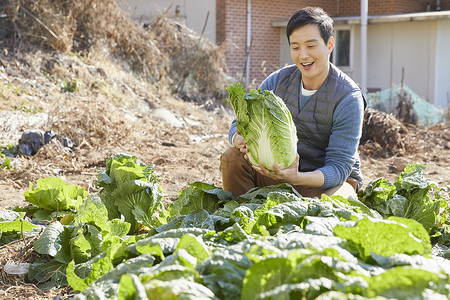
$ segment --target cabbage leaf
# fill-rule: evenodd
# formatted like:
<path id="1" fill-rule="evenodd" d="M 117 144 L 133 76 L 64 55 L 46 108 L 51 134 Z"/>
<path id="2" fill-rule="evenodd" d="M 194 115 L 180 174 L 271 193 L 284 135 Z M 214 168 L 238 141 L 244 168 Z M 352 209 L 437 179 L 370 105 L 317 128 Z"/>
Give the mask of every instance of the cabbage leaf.
<path id="1" fill-rule="evenodd" d="M 66 184 L 61 178 L 57 177 L 38 178 L 36 187 L 29 181 L 29 190 L 24 193 L 25 200 L 30 203 L 42 209 L 51 212 L 60 211 L 69 211 L 76 212 L 88 195 L 88 193 L 84 188 L 73 185 Z"/>

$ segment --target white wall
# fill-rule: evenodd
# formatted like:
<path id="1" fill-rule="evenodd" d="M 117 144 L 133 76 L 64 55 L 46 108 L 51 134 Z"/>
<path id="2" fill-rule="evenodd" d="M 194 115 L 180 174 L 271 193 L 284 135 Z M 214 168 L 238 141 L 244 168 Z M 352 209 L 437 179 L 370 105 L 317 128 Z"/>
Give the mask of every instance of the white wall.
<path id="1" fill-rule="evenodd" d="M 203 35 L 214 43 L 216 40 L 216 1 L 210 0 L 154 0 L 150 1 L 144 0 L 116 0 L 116 3 L 134 19 L 140 23 L 150 23 L 154 18 L 162 13 L 170 6 L 169 15 L 170 17 L 175 18 L 175 9 L 178 4 L 180 8 L 180 21 L 185 23 L 188 27 L 201 34 L 209 11 L 208 21 Z"/>
<path id="2" fill-rule="evenodd" d="M 186 25 L 194 30 L 199 33 L 201 33 L 206 21 L 207 23 L 205 29 L 204 36 L 213 42 L 216 42 L 216 0 L 186 0 L 186 5 L 185 7 L 187 19 L 186 20 Z M 206 20 L 207 16 L 209 18 Z"/>
<path id="3" fill-rule="evenodd" d="M 405 67 L 405 77 L 404 81 L 413 91 L 426 100 L 433 100 L 433 91 L 429 89 L 430 83 L 434 76 L 432 71 L 431 73 L 429 68 L 434 67 L 434 49 L 435 45 L 431 45 L 432 40 L 434 40 L 435 32 L 435 22 L 409 22 L 405 23 L 393 23 L 392 76 L 392 83 L 397 83 L 401 82 L 402 72 L 402 67 Z"/>
<path id="4" fill-rule="evenodd" d="M 435 106 L 446 107 L 450 104 L 450 35 L 450 20 L 439 20 L 437 24 L 437 33 L 436 42 L 437 46 L 436 55 L 436 62 L 435 83 L 434 87 L 435 91 Z"/>
<path id="5" fill-rule="evenodd" d="M 368 25 L 368 87 L 385 89 L 402 82 L 402 70 L 404 67 L 404 83 L 420 96 L 427 100 L 434 100 L 434 93 L 432 86 L 434 79 L 434 60 L 435 38 L 435 22 L 431 21 L 425 21 L 421 22 L 404 22 L 394 23 L 372 24 Z M 355 55 L 355 71 L 354 75 L 356 79 L 360 78 L 360 50 L 358 49 Z M 355 34 L 355 45 L 359 45 L 359 28 L 356 26 L 358 34 Z"/>

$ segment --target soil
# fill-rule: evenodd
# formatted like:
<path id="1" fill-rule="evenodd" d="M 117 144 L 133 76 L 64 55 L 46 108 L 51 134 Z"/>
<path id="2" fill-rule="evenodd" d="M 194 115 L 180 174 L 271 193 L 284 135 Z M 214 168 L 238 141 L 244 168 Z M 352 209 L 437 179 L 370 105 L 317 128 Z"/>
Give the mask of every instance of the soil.
<path id="1" fill-rule="evenodd" d="M 105 167 L 105 162 L 112 154 L 123 153 L 134 155 L 147 164 L 152 164 L 160 179 L 167 204 L 177 199 L 178 193 L 190 183 L 197 181 L 212 183 L 221 188 L 221 175 L 219 169 L 219 157 L 229 146 L 227 134 L 229 126 L 234 117 L 231 109 L 211 99 L 199 101 L 184 101 L 192 98 L 174 95 L 134 75 L 117 61 L 94 56 L 82 57 L 71 55 L 56 55 L 38 48 L 22 49 L 20 56 L 9 54 L 5 47 L 0 56 L 0 147 L 15 152 L 22 134 L 27 130 L 54 131 L 60 139 L 55 138 L 49 143 L 40 147 L 35 155 L 9 157 L 12 168 L 0 169 L 0 208 L 7 208 L 28 205 L 23 194 L 40 178 L 58 176 L 67 183 L 84 187 L 90 193 L 96 193 L 96 174 Z M 429 177 L 448 190 L 450 178 L 450 127 L 448 123 L 442 123 L 428 129 L 421 129 L 398 121 L 392 116 L 368 109 L 366 116 L 373 115 L 365 121 L 365 134 L 360 146 L 361 166 L 364 177 L 364 185 L 381 176 L 394 182 L 407 163 L 420 163 L 425 165 Z M 73 293 L 68 289 L 53 291 L 42 291 L 19 276 L 5 276 L 4 272 L 0 272 L 0 299 L 51 299 L 57 295 L 65 298 Z M 2 264 L 24 245 L 19 245 L 6 248 L 0 247 L 0 259 Z M 60 141 L 65 137 L 73 142 L 74 148 L 64 147 Z"/>

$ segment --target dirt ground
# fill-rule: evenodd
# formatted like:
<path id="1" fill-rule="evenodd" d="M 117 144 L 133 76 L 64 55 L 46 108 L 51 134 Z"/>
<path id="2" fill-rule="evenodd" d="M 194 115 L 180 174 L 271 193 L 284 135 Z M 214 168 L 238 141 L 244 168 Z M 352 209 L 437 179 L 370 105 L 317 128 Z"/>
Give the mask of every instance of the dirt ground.
<path id="1" fill-rule="evenodd" d="M 26 130 L 54 131 L 61 139 L 65 137 L 73 142 L 74 148 L 64 147 L 57 138 L 40 148 L 34 156 L 9 157 L 12 168 L 0 169 L 0 209 L 27 205 L 23 194 L 40 178 L 58 176 L 67 183 L 84 187 L 90 193 L 98 192 L 95 184 L 97 172 L 105 167 L 106 160 L 113 154 L 126 153 L 136 156 L 147 164 L 152 164 L 160 179 L 167 204 L 178 198 L 178 193 L 190 183 L 197 181 L 212 183 L 221 188 L 219 157 L 229 146 L 227 135 L 229 126 L 234 117 L 231 109 L 212 99 L 199 99 L 174 95 L 158 85 L 150 84 L 136 76 L 119 61 L 92 54 L 84 57 L 68 54 L 57 54 L 37 48 L 22 47 L 20 55 L 13 55 L 3 44 L 0 53 L 0 145 L 2 152 L 9 147 L 11 152 L 16 150 L 22 135 Z M 447 191 L 450 183 L 450 123 L 442 123 L 428 129 L 421 129 L 403 124 L 391 116 L 369 110 L 374 116 L 366 122 L 366 134 L 360 147 L 361 165 L 365 185 L 379 176 L 394 181 L 407 163 L 421 163 L 427 167 L 428 176 Z M 65 298 L 71 294 L 71 290 L 43 291 L 19 277 L 5 277 L 4 273 L 0 272 L 0 299 L 51 299 L 57 295 Z M 0 247 L 0 260 L 4 261 L 16 248 Z"/>
<path id="2" fill-rule="evenodd" d="M 146 164 L 153 163 L 155 171 L 159 174 L 166 201 L 170 202 L 176 199 L 179 192 L 190 183 L 197 181 L 213 183 L 217 186 L 221 187 L 221 178 L 219 168 L 219 158 L 229 145 L 227 137 L 228 126 L 233 118 L 225 111 L 211 112 L 192 104 L 173 99 L 173 110 L 181 115 L 185 111 L 190 111 L 198 124 L 179 128 L 163 124 L 148 131 L 121 141 L 100 141 L 98 146 L 83 145 L 72 153 L 57 143 L 51 143 L 42 147 L 35 156 L 10 159 L 16 170 L 0 170 L 0 207 L 4 208 L 27 205 L 23 193 L 29 189 L 29 182 L 35 184 L 37 179 L 52 176 L 61 177 L 67 183 L 85 187 L 91 194 L 96 192 L 95 182 L 97 171 L 105 168 L 105 163 L 109 156 L 118 153 L 127 153 L 137 156 Z M 368 145 L 360 146 L 361 167 L 364 177 L 364 185 L 381 176 L 394 182 L 407 163 L 420 163 L 425 165 L 428 177 L 436 181 L 439 186 L 448 186 L 450 182 L 450 158 L 449 141 L 437 143 L 435 135 L 429 131 L 420 131 L 402 138 L 422 143 L 413 152 L 387 157 L 381 157 L 382 152 L 379 148 Z M 438 127 L 449 136 L 449 125 Z M 117 126 L 117 131 L 122 130 Z"/>
<path id="3" fill-rule="evenodd" d="M 231 110 L 211 101 L 202 104 L 184 101 L 163 91 L 155 91 L 155 88 L 119 69 L 109 62 L 103 61 L 84 63 L 73 57 L 59 57 L 57 63 L 65 73 L 69 68 L 78 74 L 78 87 L 74 93 L 62 93 L 56 66 L 53 71 L 54 77 L 42 72 L 43 65 L 56 59 L 47 53 L 24 53 L 21 60 L 4 55 L 0 57 L 2 66 L 0 73 L 3 82 L 0 95 L 0 147 L 17 146 L 22 133 L 27 130 L 52 130 L 60 136 L 70 137 L 76 147 L 72 149 L 64 147 L 56 139 L 40 148 L 34 156 L 10 158 L 13 169 L 0 169 L 0 207 L 27 206 L 23 193 L 29 189 L 29 182 L 35 184 L 37 179 L 52 176 L 59 176 L 68 183 L 85 187 L 91 194 L 96 192 L 95 182 L 97 172 L 104 167 L 109 156 L 119 153 L 128 153 L 136 156 L 147 164 L 154 163 L 154 169 L 159 175 L 165 195 L 165 200 L 170 202 L 176 199 L 179 192 L 192 182 L 201 181 L 221 186 L 221 178 L 219 170 L 219 156 L 229 145 L 227 135 L 229 125 L 234 117 Z M 440 186 L 448 186 L 450 177 L 450 127 L 448 123 L 441 123 L 430 129 L 419 129 L 411 125 L 406 127 L 392 116 L 379 113 L 378 127 L 369 123 L 377 134 L 360 146 L 361 165 L 365 185 L 380 176 L 394 181 L 407 163 L 420 163 L 426 165 L 428 175 Z M 96 71 L 91 75 L 90 69 L 98 70 L 101 65 L 106 75 L 102 75 Z M 107 87 L 100 91 L 93 87 L 93 82 Z"/>

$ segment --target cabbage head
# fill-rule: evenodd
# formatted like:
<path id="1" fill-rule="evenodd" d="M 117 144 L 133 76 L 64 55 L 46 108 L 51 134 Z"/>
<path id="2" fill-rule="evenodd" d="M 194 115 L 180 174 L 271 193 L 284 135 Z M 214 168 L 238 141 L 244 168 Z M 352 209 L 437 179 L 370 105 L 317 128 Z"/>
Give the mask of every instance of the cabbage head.
<path id="1" fill-rule="evenodd" d="M 239 132 L 244 138 L 247 144 L 249 150 L 248 157 L 252 165 L 258 167 L 260 162 L 267 169 L 273 171 L 273 165 L 278 164 L 282 169 L 290 166 L 295 162 L 297 151 L 297 141 L 296 128 L 292 119 L 290 112 L 281 98 L 277 96 L 271 91 L 265 91 L 253 89 L 247 94 L 242 84 L 234 83 L 227 88 L 231 104 L 236 114 L 236 125 Z"/>

